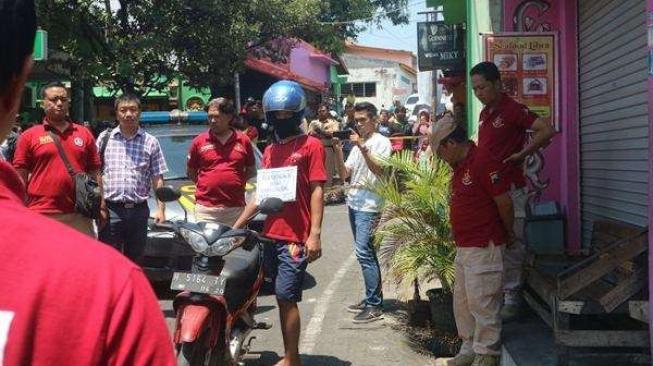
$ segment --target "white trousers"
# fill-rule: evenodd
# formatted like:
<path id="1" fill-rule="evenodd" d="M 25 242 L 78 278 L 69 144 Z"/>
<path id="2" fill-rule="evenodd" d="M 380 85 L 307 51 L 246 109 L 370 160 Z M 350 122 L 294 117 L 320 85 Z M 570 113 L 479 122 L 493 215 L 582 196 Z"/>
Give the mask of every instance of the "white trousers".
<path id="1" fill-rule="evenodd" d="M 458 333 L 463 342 L 460 353 L 467 354 L 500 355 L 501 331 L 502 324 L 500 314 L 502 299 L 503 254 L 504 246 L 491 244 L 484 248 L 457 248 L 455 263 L 454 306 L 454 312 Z"/>
<path id="2" fill-rule="evenodd" d="M 510 246 L 505 248 L 504 257 L 504 272 L 503 281 L 504 303 L 513 305 L 519 303 L 519 294 L 523 281 L 523 271 L 526 252 L 524 231 L 526 216 L 526 207 L 528 199 L 528 193 L 525 187 L 517 189 L 513 187 L 509 193 L 513 203 L 514 211 L 514 224 L 513 228 L 515 239 L 514 243 Z"/>
<path id="3" fill-rule="evenodd" d="M 233 226 L 236 221 L 240 216 L 244 209 L 244 207 L 209 207 L 197 204 L 195 206 L 195 218 L 197 222 L 201 221 L 206 222 L 215 222 L 225 224 L 229 226 Z"/>

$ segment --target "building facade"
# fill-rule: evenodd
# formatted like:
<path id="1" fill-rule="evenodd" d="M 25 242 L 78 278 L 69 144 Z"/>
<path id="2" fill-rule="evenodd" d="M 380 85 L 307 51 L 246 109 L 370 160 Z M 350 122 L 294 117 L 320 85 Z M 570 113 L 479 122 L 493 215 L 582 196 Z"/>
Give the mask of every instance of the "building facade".
<path id="1" fill-rule="evenodd" d="M 342 84 L 342 95 L 356 98 L 356 102 L 364 101 L 373 103 L 378 109 L 388 108 L 392 105 L 393 101 L 397 100 L 403 103 L 407 96 L 417 91 L 417 74 L 415 69 L 416 57 L 410 52 L 384 49 L 348 44 L 342 58 L 349 72 L 346 83 Z"/>

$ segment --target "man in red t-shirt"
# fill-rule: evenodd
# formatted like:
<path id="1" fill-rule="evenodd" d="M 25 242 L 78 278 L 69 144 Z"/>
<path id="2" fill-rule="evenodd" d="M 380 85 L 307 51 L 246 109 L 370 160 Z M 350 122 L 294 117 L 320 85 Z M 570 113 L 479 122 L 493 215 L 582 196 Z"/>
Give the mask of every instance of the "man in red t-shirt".
<path id="1" fill-rule="evenodd" d="M 513 203 L 515 210 L 515 225 L 510 234 L 514 236 L 514 245 L 507 249 L 504 258 L 504 306 L 502 310 L 502 319 L 507 320 L 514 319 L 518 314 L 519 299 L 518 294 L 523 278 L 522 274 L 525 254 L 524 235 L 524 228 L 528 195 L 522 167 L 524 159 L 549 143 L 555 132 L 554 128 L 523 105 L 501 92 L 500 72 L 493 62 L 483 62 L 476 65 L 470 72 L 474 93 L 485 106 L 481 113 L 479 123 L 479 147 L 489 152 L 493 158 L 504 163 L 504 175 L 510 180 Z M 532 130 L 532 141 L 527 144 L 527 133 Z"/>
<path id="2" fill-rule="evenodd" d="M 312 262 L 321 256 L 321 229 L 323 210 L 323 185 L 327 178 L 324 162 L 325 156 L 324 149 L 319 139 L 302 134 L 300 126 L 306 102 L 305 94 L 299 84 L 288 81 L 281 81 L 272 85 L 264 95 L 263 106 L 268 122 L 273 126 L 276 142 L 266 148 L 263 156 L 262 169 L 269 169 L 286 167 L 296 172 L 296 182 L 284 182 L 288 187 L 294 187 L 295 199 L 285 203 L 281 212 L 268 217 L 262 235 L 276 240 L 274 251 L 274 260 L 271 269 L 275 278 L 275 290 L 280 313 L 281 325 L 285 349 L 285 356 L 277 365 L 284 366 L 301 366 L 298 349 L 300 334 L 300 315 L 297 304 L 301 301 L 302 285 L 308 262 Z M 256 200 L 252 200 L 234 226 L 237 228 L 242 227 L 255 212 L 257 207 Z M 268 188 L 258 186 L 257 192 L 264 192 Z"/>
<path id="3" fill-rule="evenodd" d="M 3 161 L 0 166 L 0 271 L 0 364 L 7 366 L 32 365 L 64 365 L 105 366 L 130 365 L 141 366 L 158 365 L 171 366 L 176 365 L 170 337 L 156 298 L 141 270 L 114 250 L 98 243 L 69 228 L 23 207 L 25 189 L 21 180 L 11 166 Z M 0 69 L 0 141 L 4 140 L 11 129 L 22 91 L 32 65 L 31 57 L 36 29 L 35 4 L 30 0 L 0 0 L 0 21 L 3 31 L 0 46 L 4 53 Z"/>
<path id="4" fill-rule="evenodd" d="M 197 221 L 219 222 L 228 225 L 233 225 L 242 212 L 245 205 L 245 185 L 247 180 L 255 176 L 255 159 L 252 144 L 246 135 L 230 126 L 235 116 L 235 108 L 232 102 L 225 98 L 216 98 L 208 103 L 208 114 L 209 130 L 198 135 L 191 144 L 187 166 L 188 177 L 196 183 L 196 194 L 195 217 Z"/>
<path id="5" fill-rule="evenodd" d="M 463 341 L 460 352 L 450 363 L 457 366 L 490 366 L 499 364 L 497 358 L 500 353 L 501 325 L 500 314 L 502 295 L 503 257 L 504 248 L 511 245 L 511 236 L 506 234 L 512 230 L 514 220 L 512 202 L 509 194 L 510 182 L 503 174 L 501 163 L 470 141 L 463 127 L 456 125 L 452 117 L 446 116 L 437 123 L 431 137 L 432 149 L 454 169 L 451 183 L 450 220 L 456 247 L 454 299 L 454 314 L 459 335 Z"/>
<path id="6" fill-rule="evenodd" d="M 101 163 L 93 135 L 87 128 L 71 121 L 68 117 L 69 97 L 64 85 L 60 83 L 51 83 L 42 88 L 43 108 L 46 114 L 42 124 L 31 127 L 22 134 L 17 143 L 13 164 L 20 176 L 27 185 L 27 204 L 28 208 L 72 227 L 90 236 L 95 237 L 92 219 L 75 212 L 75 189 L 73 179 L 69 173 L 55 143 L 54 138 L 59 140 L 75 172 L 84 172 L 94 177 L 97 182 L 101 182 L 100 169 Z M 100 226 L 106 222 L 106 216 L 104 216 Z"/>

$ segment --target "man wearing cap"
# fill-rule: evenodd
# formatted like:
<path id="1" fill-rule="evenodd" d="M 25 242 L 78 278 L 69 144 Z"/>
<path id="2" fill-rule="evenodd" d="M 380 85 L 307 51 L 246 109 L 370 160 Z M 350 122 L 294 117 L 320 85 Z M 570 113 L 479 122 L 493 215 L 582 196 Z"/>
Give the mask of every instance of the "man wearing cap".
<path id="1" fill-rule="evenodd" d="M 485 106 L 480 115 L 479 126 L 479 147 L 484 149 L 495 159 L 504 163 L 504 174 L 511 184 L 510 194 L 515 210 L 515 226 L 510 233 L 514 238 L 514 245 L 506 249 L 504 268 L 504 304 L 501 314 L 504 320 L 512 320 L 518 315 L 519 298 L 518 294 L 522 281 L 523 264 L 525 255 L 524 234 L 525 211 L 528 195 L 522 166 L 525 158 L 547 144 L 555 133 L 553 127 L 523 105 L 501 92 L 501 79 L 497 66 L 491 62 L 481 62 L 472 68 L 470 72 L 473 90 L 476 96 Z M 532 142 L 526 143 L 528 130 L 532 131 Z"/>
<path id="2" fill-rule="evenodd" d="M 447 115 L 437 122 L 431 137 L 431 149 L 452 167 L 453 173 L 451 184 L 450 217 L 453 235 L 456 245 L 454 301 L 454 313 L 459 336 L 464 341 L 459 354 L 447 363 L 453 366 L 493 366 L 498 364 L 497 357 L 500 353 L 501 322 L 500 313 L 502 298 L 503 254 L 506 246 L 510 246 L 511 234 L 514 219 L 512 201 L 509 194 L 510 182 L 502 174 L 502 164 L 469 140 L 463 127 L 455 124 L 452 117 Z"/>

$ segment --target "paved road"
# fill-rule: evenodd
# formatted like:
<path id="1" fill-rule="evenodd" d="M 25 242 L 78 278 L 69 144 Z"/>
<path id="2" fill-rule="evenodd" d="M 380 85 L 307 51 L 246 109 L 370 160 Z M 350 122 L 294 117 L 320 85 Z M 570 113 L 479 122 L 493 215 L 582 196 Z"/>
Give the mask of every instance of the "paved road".
<path id="1" fill-rule="evenodd" d="M 416 353 L 408 344 L 405 332 L 401 328 L 400 318 L 402 314 L 391 290 L 385 289 L 386 319 L 365 325 L 356 325 L 351 322 L 352 315 L 343 309 L 346 305 L 360 300 L 363 293 L 361 271 L 353 255 L 352 238 L 345 205 L 326 207 L 323 228 L 323 257 L 309 266 L 309 275 L 305 283 L 305 289 L 300 307 L 302 323 L 302 335 L 300 349 L 304 366 L 380 366 L 401 365 L 422 366 L 435 364 L 433 358 Z M 247 366 L 273 365 L 284 354 L 275 299 L 273 295 L 260 295 L 258 303 L 259 308 L 258 321 L 272 322 L 273 328 L 269 330 L 257 330 L 252 333 L 256 338 L 252 343 L 252 351 Z M 171 309 L 171 299 L 161 299 L 160 304 L 171 327 L 174 315 Z"/>

